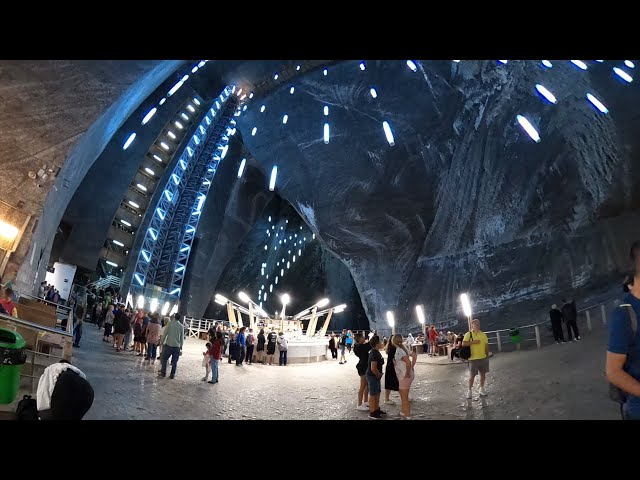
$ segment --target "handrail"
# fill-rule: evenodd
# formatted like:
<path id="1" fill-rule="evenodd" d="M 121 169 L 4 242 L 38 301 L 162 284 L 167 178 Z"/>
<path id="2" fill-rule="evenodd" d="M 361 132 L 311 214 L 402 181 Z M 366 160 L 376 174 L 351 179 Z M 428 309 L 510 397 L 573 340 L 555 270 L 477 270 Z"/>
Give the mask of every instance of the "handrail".
<path id="1" fill-rule="evenodd" d="M 58 307 L 71 311 L 72 307 L 53 302 L 36 296 L 24 293 L 16 292 L 18 293 L 18 297 L 27 297 Z"/>
<path id="2" fill-rule="evenodd" d="M 35 329 L 52 333 L 59 334 L 65 336 L 73 337 L 73 334 L 69 332 L 63 330 L 55 329 L 39 324 L 34 323 L 27 321 L 14 317 L 0 313 L 0 320 L 16 323 L 28 328 Z"/>

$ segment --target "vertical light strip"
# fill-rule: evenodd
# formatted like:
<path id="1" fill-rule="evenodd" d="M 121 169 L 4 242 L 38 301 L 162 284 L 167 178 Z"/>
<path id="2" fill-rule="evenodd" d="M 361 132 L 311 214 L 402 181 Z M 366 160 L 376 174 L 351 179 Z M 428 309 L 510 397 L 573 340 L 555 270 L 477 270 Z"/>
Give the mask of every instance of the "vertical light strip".
<path id="1" fill-rule="evenodd" d="M 273 166 L 270 179 L 269 188 L 270 191 L 274 191 L 275 189 L 276 180 L 277 176 L 277 166 Z"/>

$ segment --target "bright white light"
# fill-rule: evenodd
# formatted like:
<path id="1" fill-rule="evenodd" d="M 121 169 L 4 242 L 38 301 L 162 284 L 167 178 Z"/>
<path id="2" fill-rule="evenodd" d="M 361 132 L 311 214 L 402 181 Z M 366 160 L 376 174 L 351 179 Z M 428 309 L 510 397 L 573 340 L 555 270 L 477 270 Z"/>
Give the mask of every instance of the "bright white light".
<path id="1" fill-rule="evenodd" d="M 189 156 L 190 157 L 192 157 L 194 152 L 193 151 L 190 147 L 187 147 L 186 149 Z"/>
<path id="2" fill-rule="evenodd" d="M 286 113 L 283 117 L 282 123 L 285 124 L 286 124 L 288 120 L 288 116 Z"/>
<path id="3" fill-rule="evenodd" d="M 170 191 L 168 190 L 164 190 L 164 192 L 163 192 L 167 200 L 167 201 L 171 202 L 172 198 L 172 195 Z"/>
<path id="4" fill-rule="evenodd" d="M 167 94 L 167 96 L 171 96 L 172 95 L 181 87 L 184 82 L 181 80 L 172 87 Z"/>
<path id="5" fill-rule="evenodd" d="M 618 76 L 624 80 L 629 83 L 633 81 L 633 79 L 631 76 L 621 69 L 617 67 L 614 67 L 613 70 Z"/>
<path id="6" fill-rule="evenodd" d="M 371 88 L 370 91 L 371 96 L 375 99 L 376 97 L 377 99 L 377 92 L 375 88 Z"/>
<path id="7" fill-rule="evenodd" d="M 159 208 L 157 208 L 156 211 L 161 220 L 164 220 L 165 216 L 165 213 Z"/>
<path id="8" fill-rule="evenodd" d="M 124 244 L 121 242 L 116 240 L 112 240 L 113 243 L 121 247 L 124 247 Z"/>
<path id="9" fill-rule="evenodd" d="M 181 80 L 183 82 L 185 82 L 189 77 L 189 75 L 184 75 Z"/>
<path id="10" fill-rule="evenodd" d="M 170 302 L 166 301 L 163 306 L 161 310 L 161 314 L 162 316 L 166 316 L 170 308 Z"/>
<path id="11" fill-rule="evenodd" d="M 254 136 L 255 136 L 255 135 L 257 131 L 257 127 L 254 127 L 252 130 L 252 131 L 251 135 Z"/>
<path id="12" fill-rule="evenodd" d="M 586 95 L 587 100 L 593 104 L 600 112 L 604 113 L 608 113 L 608 110 L 605 105 L 601 103 L 598 99 L 588 92 Z"/>
<path id="13" fill-rule="evenodd" d="M 295 90 L 296 89 L 292 86 L 290 89 L 290 94 L 293 94 Z"/>
<path id="14" fill-rule="evenodd" d="M 123 150 L 126 150 L 131 144 L 135 138 L 136 137 L 136 133 L 132 133 L 127 139 L 123 146 Z"/>
<path id="15" fill-rule="evenodd" d="M 169 150 L 169 146 L 164 142 L 161 142 L 160 144 L 162 148 L 168 151 Z"/>
<path id="16" fill-rule="evenodd" d="M 246 94 L 244 94 L 240 99 L 240 100 L 244 100 L 246 98 Z M 243 107 L 243 111 L 246 110 L 246 104 L 244 109 Z"/>
<path id="17" fill-rule="evenodd" d="M 279 275 L 283 276 L 284 274 L 284 269 L 281 269 L 281 274 Z"/>
<path id="18" fill-rule="evenodd" d="M 276 73 L 273 78 L 275 79 L 273 80 L 277 80 L 279 76 L 278 75 L 277 73 Z"/>
<path id="19" fill-rule="evenodd" d="M 106 263 L 107 264 L 114 267 L 118 267 L 119 266 L 115 263 L 107 260 Z"/>
<path id="20" fill-rule="evenodd" d="M 334 313 L 340 313 L 344 311 L 346 309 L 347 305 L 345 304 L 341 304 L 334 308 Z"/>
<path id="21" fill-rule="evenodd" d="M 362 61 L 359 66 L 361 71 L 364 71 L 365 69 L 365 65 Z"/>
<path id="22" fill-rule="evenodd" d="M 138 309 L 142 309 L 144 307 L 145 301 L 145 300 L 143 295 L 139 295 L 139 296 L 137 300 L 137 307 Z"/>
<path id="23" fill-rule="evenodd" d="M 139 183 L 136 186 L 141 190 L 145 192 L 147 191 L 147 188 L 143 185 Z"/>
<path id="24" fill-rule="evenodd" d="M 246 163 L 246 158 L 243 158 L 239 167 L 237 177 L 240 178 L 242 177 Z"/>
<path id="25" fill-rule="evenodd" d="M 171 131 L 168 131 L 167 134 L 171 139 L 176 139 L 176 135 Z"/>
<path id="26" fill-rule="evenodd" d="M 312 234 L 312 239 L 315 239 L 315 234 L 316 233 Z"/>
<path id="27" fill-rule="evenodd" d="M 324 298 L 317 302 L 315 306 L 319 308 L 322 308 L 326 306 L 330 303 L 330 300 L 328 298 Z"/>
<path id="28" fill-rule="evenodd" d="M 155 159 L 159 162 L 162 163 L 162 160 L 158 155 L 154 154 L 153 157 Z"/>
<path id="29" fill-rule="evenodd" d="M 241 94 L 243 90 L 241 87 L 237 92 L 236 95 L 239 97 Z"/>
<path id="30" fill-rule="evenodd" d="M 211 123 L 211 121 L 208 116 L 209 115 L 205 116 L 205 118 L 207 125 L 210 125 Z"/>
<path id="31" fill-rule="evenodd" d="M 416 310 L 419 322 L 422 324 L 426 323 L 425 322 L 425 320 L 424 311 L 422 305 L 417 305 L 416 308 Z"/>
<path id="32" fill-rule="evenodd" d="M 142 125 L 145 125 L 153 116 L 156 113 L 157 109 L 158 108 L 154 107 L 146 114 L 142 121 Z"/>
<path id="33" fill-rule="evenodd" d="M 276 286 L 278 283 L 278 279 L 280 278 L 276 276 L 275 281 Z"/>
<path id="34" fill-rule="evenodd" d="M 327 144 L 329 143 L 329 125 L 330 124 L 326 123 L 324 125 L 324 143 Z"/>
<path id="35" fill-rule="evenodd" d="M 189 104 L 187 107 L 187 109 L 193 113 L 195 113 L 195 108 L 191 105 Z"/>
<path id="36" fill-rule="evenodd" d="M 264 250 L 268 250 L 268 246 L 266 245 L 265 244 Z"/>
<path id="37" fill-rule="evenodd" d="M 579 60 L 571 60 L 571 63 L 575 65 L 579 68 L 583 70 L 585 70 L 588 68 L 586 64 L 583 61 Z"/>
<path id="38" fill-rule="evenodd" d="M 326 76 L 327 76 L 328 72 L 328 70 L 326 69 L 323 70 L 323 75 Z"/>
<path id="39" fill-rule="evenodd" d="M 216 300 L 218 300 L 224 304 L 229 302 L 229 300 L 225 297 L 219 294 L 216 294 L 215 297 Z"/>
<path id="40" fill-rule="evenodd" d="M 459 60 L 453 60 L 454 63 L 458 63 L 461 61 Z"/>
<path id="41" fill-rule="evenodd" d="M 296 260 L 296 256 L 294 255 L 293 255 L 292 261 L 294 264 Z"/>
<path id="42" fill-rule="evenodd" d="M 390 146 L 394 146 L 395 145 L 394 140 L 394 138 L 390 127 L 387 121 L 383 121 L 383 129 L 387 140 Z"/>
<path id="43" fill-rule="evenodd" d="M 547 89 L 543 86 L 539 84 L 536 84 L 535 89 L 550 102 L 556 105 L 557 101 L 557 100 L 555 96 Z"/>
<path id="44" fill-rule="evenodd" d="M 127 226 L 131 227 L 131 224 L 128 222 L 124 220 L 120 219 L 120 223 L 121 223 Z"/>
<path id="45" fill-rule="evenodd" d="M 281 302 L 284 304 L 282 305 L 287 305 L 290 301 L 290 296 L 286 293 L 281 296 Z"/>
<path id="46" fill-rule="evenodd" d="M 220 109 L 220 104 L 217 100 L 215 103 L 217 109 Z"/>
<path id="47" fill-rule="evenodd" d="M 179 161 L 179 163 L 182 169 L 185 170 L 186 170 L 187 166 L 186 162 L 181 158 Z"/>
<path id="48" fill-rule="evenodd" d="M 175 184 L 175 185 L 179 185 L 180 181 L 180 179 L 176 174 L 172 174 L 171 178 L 172 178 Z"/>
<path id="49" fill-rule="evenodd" d="M 151 168 L 145 167 L 145 171 L 149 174 L 153 176 L 154 174 L 153 170 L 149 169 Z"/>
<path id="50" fill-rule="evenodd" d="M 417 70 L 417 67 L 415 63 L 411 60 L 407 60 L 406 65 L 414 72 L 418 71 Z"/>
<path id="51" fill-rule="evenodd" d="M 632 68 L 632 70 L 635 66 L 635 65 L 632 61 L 628 60 L 625 60 L 624 63 L 628 68 Z"/>
<path id="52" fill-rule="evenodd" d="M 128 203 L 135 208 L 139 208 L 139 205 L 136 203 L 130 200 L 129 199 Z"/>
<path id="53" fill-rule="evenodd" d="M 299 249 L 298 252 L 298 256 L 301 256 L 301 249 Z"/>
<path id="54" fill-rule="evenodd" d="M 200 101 L 196 98 L 193 98 L 193 102 L 197 105 L 199 106 L 201 105 Z"/>
<path id="55" fill-rule="evenodd" d="M 547 60 L 542 60 L 542 63 L 545 67 L 549 68 L 553 68 L 551 67 L 553 66 L 551 62 Z"/>
<path id="56" fill-rule="evenodd" d="M 227 304 L 223 301 L 221 301 L 217 298 L 216 297 L 214 301 L 219 304 L 221 305 L 225 305 Z"/>
<path id="57" fill-rule="evenodd" d="M 460 296 L 460 301 L 462 305 L 463 311 L 465 316 L 470 317 L 472 316 L 472 311 L 469 297 L 467 293 L 462 293 Z"/>
<path id="58" fill-rule="evenodd" d="M 182 118 L 186 121 L 190 120 L 189 119 L 189 117 L 183 112 L 180 114 Z"/>
<path id="59" fill-rule="evenodd" d="M 394 316 L 392 311 L 387 311 L 386 314 L 387 321 L 390 327 L 393 328 L 395 324 L 395 321 Z"/>
<path id="60" fill-rule="evenodd" d="M 517 115 L 516 119 L 529 136 L 536 142 L 540 142 L 540 137 L 537 131 L 531 124 L 526 117 L 521 115 Z"/>
<path id="61" fill-rule="evenodd" d="M 146 261 L 147 262 L 149 262 L 151 257 L 149 253 L 147 251 L 143 250 L 141 250 L 141 253 L 143 257 Z"/>
<path id="62" fill-rule="evenodd" d="M 166 102 L 166 98 L 162 98 L 159 103 L 160 106 L 164 104 Z"/>
<path id="63" fill-rule="evenodd" d="M 506 60 L 499 60 L 497 61 L 503 64 L 507 64 L 509 62 Z"/>
<path id="64" fill-rule="evenodd" d="M 266 106 L 264 105 L 262 105 L 260 109 L 260 111 L 262 114 L 265 110 Z"/>
<path id="65" fill-rule="evenodd" d="M 249 99 L 252 99 L 254 95 L 254 94 L 252 91 L 249 95 Z"/>
<path id="66" fill-rule="evenodd" d="M 149 227 L 148 231 L 154 241 L 157 240 L 157 233 L 154 229 L 150 228 Z"/>
<path id="67" fill-rule="evenodd" d="M 241 291 L 238 295 L 242 302 L 248 303 L 250 302 L 250 298 L 248 296 L 245 292 Z"/>
<path id="68" fill-rule="evenodd" d="M 183 129 L 183 126 L 179 121 L 175 121 L 174 123 L 177 128 L 182 129 Z"/>
<path id="69" fill-rule="evenodd" d="M 323 111 L 324 109 L 324 115 L 327 116 L 328 116 L 329 112 L 329 107 L 325 105 Z"/>
<path id="70" fill-rule="evenodd" d="M 157 310 L 158 304 L 159 303 L 157 298 L 153 298 L 150 303 L 150 312 L 153 313 Z"/>
<path id="71" fill-rule="evenodd" d="M 297 65 L 296 67 L 296 71 L 299 71 L 301 67 L 299 66 L 301 65 Z"/>
<path id="72" fill-rule="evenodd" d="M 270 191 L 274 191 L 276 182 L 277 174 L 277 166 L 273 166 L 270 179 L 269 188 Z"/>
<path id="73" fill-rule="evenodd" d="M 268 217 L 268 222 L 271 222 L 271 216 Z"/>

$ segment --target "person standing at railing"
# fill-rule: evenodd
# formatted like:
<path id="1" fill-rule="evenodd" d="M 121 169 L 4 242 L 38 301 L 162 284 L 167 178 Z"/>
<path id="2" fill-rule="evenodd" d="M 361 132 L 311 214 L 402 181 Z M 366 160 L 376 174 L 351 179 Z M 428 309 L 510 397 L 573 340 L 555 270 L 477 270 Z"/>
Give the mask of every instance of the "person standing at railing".
<path id="1" fill-rule="evenodd" d="M 472 327 L 472 331 L 465 334 L 463 341 L 463 347 L 470 346 L 471 350 L 471 355 L 469 359 L 470 376 L 469 377 L 469 387 L 466 399 L 471 399 L 475 377 L 480 373 L 480 389 L 479 393 L 482 397 L 488 395 L 484 388 L 486 374 L 489 370 L 489 349 L 487 336 L 480 329 L 480 321 L 474 318 L 471 323 Z"/>
<path id="2" fill-rule="evenodd" d="M 638 318 L 640 318 L 640 275 L 634 273 L 626 278 L 624 285 L 628 291 L 623 298 L 623 303 L 614 310 L 608 327 L 609 335 L 606 363 L 606 373 L 608 381 L 622 391 L 621 408 L 622 417 L 626 420 L 640 420 L 640 330 L 638 326 Z"/>
<path id="3" fill-rule="evenodd" d="M 562 311 L 562 315 L 566 324 L 567 328 L 569 342 L 573 342 L 572 333 L 572 329 L 575 336 L 576 340 L 581 340 L 577 324 L 577 309 L 575 300 L 567 301 L 566 299 L 562 299 L 563 304 Z"/>
<path id="4" fill-rule="evenodd" d="M 553 304 L 549 313 L 554 338 L 557 344 L 566 343 L 564 337 L 562 325 L 563 315 L 561 311 L 558 308 L 556 304 Z"/>

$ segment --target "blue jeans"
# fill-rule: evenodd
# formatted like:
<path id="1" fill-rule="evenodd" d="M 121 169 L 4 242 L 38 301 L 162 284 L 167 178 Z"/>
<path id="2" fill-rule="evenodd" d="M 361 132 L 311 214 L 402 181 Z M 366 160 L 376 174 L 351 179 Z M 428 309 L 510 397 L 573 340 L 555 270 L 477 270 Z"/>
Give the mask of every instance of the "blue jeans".
<path id="1" fill-rule="evenodd" d="M 147 359 L 151 359 L 155 360 L 157 355 L 157 344 L 152 343 L 148 343 L 147 348 Z"/>
<path id="2" fill-rule="evenodd" d="M 74 328 L 74 346 L 78 346 L 81 338 L 82 336 L 82 323 L 78 323 Z"/>
<path id="3" fill-rule="evenodd" d="M 213 358 L 211 358 L 212 379 L 214 383 L 218 382 L 219 376 L 219 365 L 220 361 Z"/>
<path id="4" fill-rule="evenodd" d="M 174 377 L 176 372 L 177 367 L 177 363 L 180 355 L 180 347 L 172 347 L 165 344 L 163 350 L 163 355 L 161 361 L 161 376 L 166 376 L 167 364 L 169 357 L 172 357 L 171 373 L 171 377 Z"/>
<path id="5" fill-rule="evenodd" d="M 279 355 L 279 365 L 283 365 L 286 366 L 287 362 L 287 350 L 280 350 Z"/>
<path id="6" fill-rule="evenodd" d="M 131 335 L 132 333 L 130 328 L 125 334 L 124 339 L 124 348 L 129 348 L 131 339 Z"/>
<path id="7" fill-rule="evenodd" d="M 369 395 L 376 396 L 376 395 L 380 395 L 381 391 L 381 380 L 376 377 L 377 376 L 369 375 L 367 373 L 366 378 L 367 382 L 369 391 Z"/>

